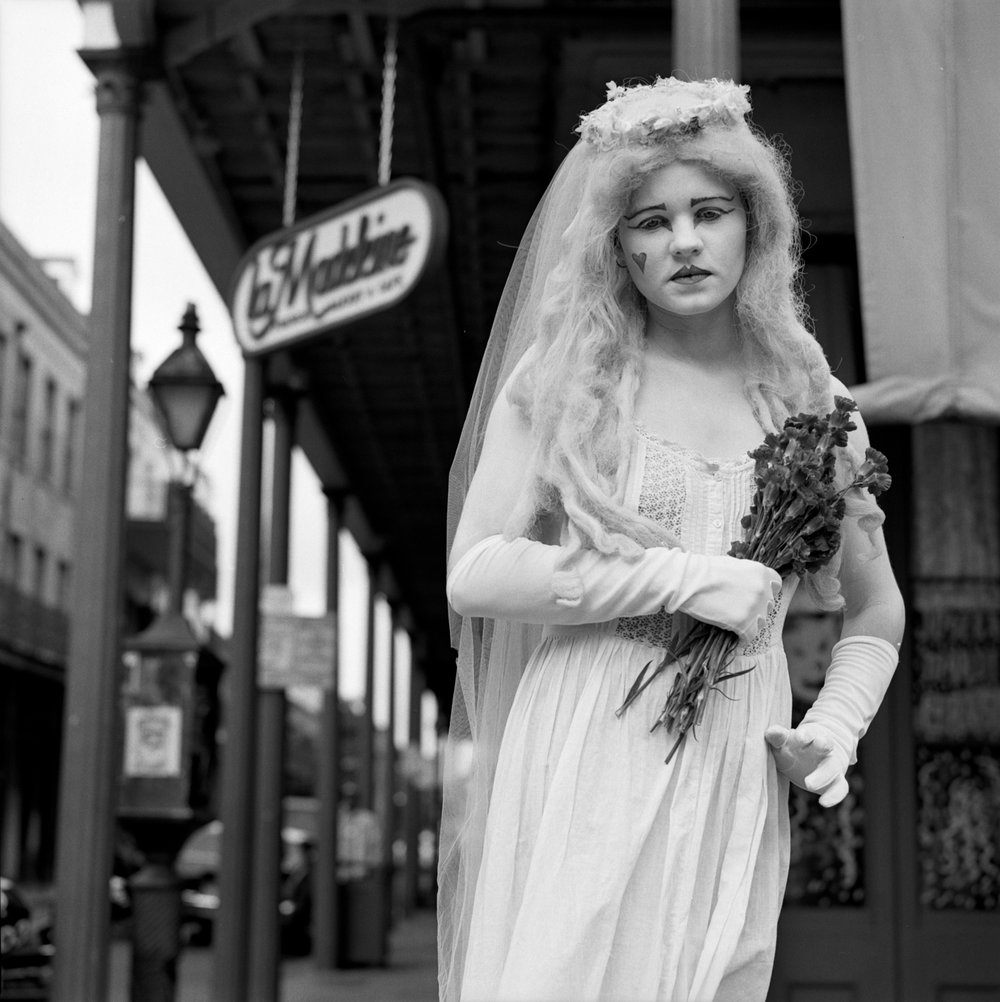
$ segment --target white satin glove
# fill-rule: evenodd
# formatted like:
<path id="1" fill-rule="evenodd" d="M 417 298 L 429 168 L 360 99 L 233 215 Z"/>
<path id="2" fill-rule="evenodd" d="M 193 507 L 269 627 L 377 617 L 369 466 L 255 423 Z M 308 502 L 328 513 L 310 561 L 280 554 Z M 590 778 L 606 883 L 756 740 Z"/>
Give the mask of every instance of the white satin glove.
<path id="1" fill-rule="evenodd" d="M 881 638 L 866 636 L 850 636 L 833 646 L 831 660 L 822 689 L 796 729 L 775 725 L 768 728 L 764 736 L 771 748 L 778 768 L 796 786 L 820 794 L 819 801 L 823 807 L 833 806 L 843 800 L 849 790 L 846 775 L 848 766 L 855 763 L 857 743 L 864 734 L 882 701 L 898 662 L 898 651 L 894 645 Z"/>
<path id="2" fill-rule="evenodd" d="M 666 547 L 649 548 L 635 561 L 582 549 L 566 560 L 567 549 L 522 538 L 509 541 L 495 534 L 482 540 L 466 552 L 448 575 L 447 594 L 452 607 L 461 615 L 511 619 L 532 623 L 567 625 L 606 622 L 619 617 L 653 614 L 663 607 L 669 612 L 682 611 L 697 619 L 733 631 L 746 640 L 757 636 L 781 588 L 780 575 L 758 562 L 725 556 L 709 556 Z"/>

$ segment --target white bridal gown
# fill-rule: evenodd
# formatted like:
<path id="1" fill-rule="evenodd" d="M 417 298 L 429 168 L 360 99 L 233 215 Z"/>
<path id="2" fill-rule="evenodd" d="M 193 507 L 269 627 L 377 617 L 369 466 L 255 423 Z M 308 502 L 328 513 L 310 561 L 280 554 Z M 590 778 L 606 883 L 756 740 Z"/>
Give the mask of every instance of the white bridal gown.
<path id="1" fill-rule="evenodd" d="M 780 627 L 790 596 L 787 587 L 776 613 L 754 641 L 738 651 L 733 671 L 754 665 L 753 672 L 722 684 L 725 695 L 714 693 L 695 738 L 690 732 L 669 766 L 663 763 L 673 738 L 661 728 L 649 733 L 676 670 L 665 671 L 619 719 L 615 714 L 637 674 L 670 636 L 671 617 L 665 613 L 588 626 L 548 628 L 526 669 L 512 707 L 500 751 L 473 914 L 462 1002 L 709 1002 L 760 1002 L 766 996 L 788 861 L 787 781 L 778 776 L 763 735 L 770 723 L 790 724 L 791 698 Z M 753 490 L 753 461 L 747 457 L 714 462 L 638 429 L 630 469 L 630 502 L 672 530 L 689 550 L 721 555 L 738 538 Z"/>

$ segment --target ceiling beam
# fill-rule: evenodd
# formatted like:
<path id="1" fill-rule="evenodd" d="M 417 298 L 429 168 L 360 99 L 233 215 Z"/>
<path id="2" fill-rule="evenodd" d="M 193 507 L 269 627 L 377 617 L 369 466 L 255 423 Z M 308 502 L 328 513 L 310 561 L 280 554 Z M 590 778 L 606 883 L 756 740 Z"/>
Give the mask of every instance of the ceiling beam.
<path id="1" fill-rule="evenodd" d="M 470 277 L 471 301 L 466 303 L 467 315 L 473 317 L 474 335 L 479 343 L 485 343 L 487 331 L 482 300 L 478 293 L 482 287 L 481 230 L 477 195 L 478 163 L 475 97 L 471 68 L 481 44 L 481 35 L 477 32 L 468 32 L 464 38 L 453 41 L 453 63 L 455 78 L 454 92 L 456 100 L 458 120 L 459 171 L 462 179 L 460 216 L 464 225 L 466 268 Z"/>
<path id="2" fill-rule="evenodd" d="M 425 167 L 425 175 L 450 205 L 452 200 L 452 193 L 449 189 L 443 146 L 441 140 L 442 128 L 428 83 L 437 77 L 429 72 L 428 59 L 418 40 L 402 69 L 409 76 L 410 112 L 413 118 L 414 131 Z M 445 317 L 445 327 L 454 333 L 448 343 L 451 367 L 454 404 L 459 425 L 463 419 L 468 402 L 459 337 L 458 305 L 459 297 L 456 287 L 457 268 L 444 265 L 440 282 L 440 306 Z M 449 220 L 449 229 L 453 231 L 455 223 Z M 454 249 L 449 248 L 449 253 L 454 255 Z"/>
<path id="3" fill-rule="evenodd" d="M 420 423 L 428 464 L 432 472 L 434 484 L 439 488 L 436 492 L 442 503 L 446 503 L 446 487 L 448 483 L 449 471 L 441 451 L 440 441 L 433 424 L 425 356 L 421 350 L 412 315 L 403 315 L 397 329 L 400 336 L 401 348 L 408 360 L 412 385 L 416 401 L 417 418 Z"/>
<path id="4" fill-rule="evenodd" d="M 296 424 L 296 445 L 300 448 L 319 480 L 323 491 L 329 496 L 343 497 L 342 527 L 348 529 L 363 552 L 375 552 L 382 548 L 384 540 L 373 528 L 359 498 L 353 493 L 351 481 L 346 473 L 328 433 L 324 427 L 312 401 L 306 396 L 299 400 Z"/>
<path id="5" fill-rule="evenodd" d="M 155 0 L 112 0 L 113 17 L 123 47 L 144 48 L 153 44 L 155 37 Z"/>
<path id="6" fill-rule="evenodd" d="M 293 13 L 298 5 L 296 0 L 223 0 L 168 31 L 162 39 L 163 60 L 168 67 L 184 65 L 203 52 L 230 41 L 236 36 L 268 18 L 278 15 Z M 166 9 L 170 5 L 161 1 L 159 6 Z"/>
<path id="7" fill-rule="evenodd" d="M 276 137 L 273 124 L 267 112 L 267 102 L 258 82 L 258 76 L 264 66 L 264 58 L 253 30 L 250 26 L 233 35 L 229 46 L 241 65 L 236 77 L 237 86 L 244 101 L 254 132 L 258 139 L 274 188 L 274 197 L 279 200 L 283 199 L 285 179 L 285 158 L 282 153 L 283 146 Z"/>
<path id="8" fill-rule="evenodd" d="M 203 52 L 227 41 L 234 35 L 271 17 L 285 15 L 329 16 L 339 15 L 358 16 L 364 5 L 357 0 L 223 0 L 168 31 L 163 39 L 162 53 L 167 65 L 176 66 L 185 64 Z M 388 0 L 380 8 L 401 18 L 409 18 L 428 10 L 435 10 L 455 4 L 456 9 L 463 9 L 464 0 Z M 159 9 L 165 14 L 169 13 L 170 0 L 156 0 Z M 127 3 L 129 0 L 115 0 L 116 3 Z"/>
<path id="9" fill-rule="evenodd" d="M 364 168 L 370 184 L 376 183 L 378 171 L 378 151 L 376 139 L 376 127 L 368 111 L 368 93 L 365 78 L 366 73 L 377 75 L 380 69 L 367 16 L 357 8 L 348 13 L 349 32 L 341 34 L 338 40 L 349 104 L 359 135 L 366 162 Z"/>
<path id="10" fill-rule="evenodd" d="M 227 196 L 212 180 L 177 109 L 174 97 L 168 93 L 165 81 L 153 81 L 147 85 L 147 97 L 140 134 L 140 150 L 184 231 L 221 296 L 227 301 L 232 277 L 247 246 L 247 241 Z"/>
<path id="11" fill-rule="evenodd" d="M 343 339 L 336 339 L 332 352 L 337 360 L 338 370 L 344 380 L 346 404 L 354 418 L 363 440 L 372 443 L 372 452 L 369 458 L 370 467 L 374 472 L 385 498 L 387 507 L 395 511 L 403 510 L 402 503 L 392 471 L 387 462 L 382 442 L 372 418 L 373 409 L 361 374 L 351 349 Z"/>
<path id="12" fill-rule="evenodd" d="M 360 0 L 355 0 L 348 14 L 348 21 L 355 57 L 360 65 L 365 69 L 371 72 L 378 71 L 380 61 L 376 51 L 368 16 L 364 12 Z"/>

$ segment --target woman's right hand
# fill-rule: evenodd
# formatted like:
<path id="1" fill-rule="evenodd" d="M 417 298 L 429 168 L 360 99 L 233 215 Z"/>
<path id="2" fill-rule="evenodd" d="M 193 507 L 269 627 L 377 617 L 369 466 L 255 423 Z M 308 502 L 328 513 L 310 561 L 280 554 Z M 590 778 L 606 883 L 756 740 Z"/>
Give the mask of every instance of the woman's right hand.
<path id="1" fill-rule="evenodd" d="M 777 572 L 756 561 L 721 555 L 688 554 L 689 560 L 685 584 L 690 597 L 686 597 L 679 609 L 700 620 L 736 633 L 745 641 L 752 640 L 760 631 L 773 610 L 783 583 Z"/>
<path id="2" fill-rule="evenodd" d="M 773 724 L 765 732 L 765 739 L 770 747 L 778 769 L 797 787 L 820 795 L 819 803 L 824 807 L 834 806 L 842 801 L 849 791 L 846 774 L 849 763 L 846 755 L 828 731 L 821 726 L 804 723 L 793 729 Z"/>

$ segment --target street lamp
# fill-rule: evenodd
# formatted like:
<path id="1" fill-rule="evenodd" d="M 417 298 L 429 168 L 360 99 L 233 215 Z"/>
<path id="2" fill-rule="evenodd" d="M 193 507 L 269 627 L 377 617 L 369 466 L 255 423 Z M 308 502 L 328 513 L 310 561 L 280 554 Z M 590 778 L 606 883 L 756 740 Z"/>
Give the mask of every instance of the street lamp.
<path id="1" fill-rule="evenodd" d="M 163 361 L 150 378 L 148 387 L 165 425 L 165 429 L 173 446 L 183 453 L 199 449 L 219 400 L 224 394 L 224 390 L 195 341 L 200 328 L 194 304 L 189 303 L 178 328 L 183 334 L 183 344 Z"/>
<path id="2" fill-rule="evenodd" d="M 200 326 L 194 304 L 189 303 L 178 327 L 182 334 L 182 344 L 164 360 L 151 376 L 148 387 L 168 438 L 175 449 L 184 456 L 200 448 L 218 402 L 225 392 L 195 341 Z M 186 583 L 186 563 L 190 531 L 193 483 L 182 481 L 171 481 L 168 510 L 171 527 L 171 542 L 168 585 L 169 611 L 182 613 L 184 590 Z"/>
<path id="3" fill-rule="evenodd" d="M 180 889 L 175 867 L 176 856 L 188 834 L 209 819 L 214 784 L 219 707 L 218 686 L 223 664 L 200 642 L 183 612 L 193 487 L 192 477 L 169 483 L 168 519 L 170 526 L 168 606 L 148 628 L 123 643 L 120 703 L 123 722 L 118 804 L 119 821 L 132 832 L 145 857 L 145 865 L 131 878 L 133 935 L 131 1002 L 171 1002 L 175 995 L 181 907 Z M 200 328 L 194 306 L 189 304 L 180 324 L 184 342 L 155 371 L 148 386 L 171 444 L 183 455 L 200 447 L 223 389 L 194 340 Z"/>

